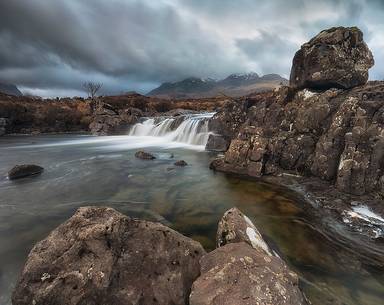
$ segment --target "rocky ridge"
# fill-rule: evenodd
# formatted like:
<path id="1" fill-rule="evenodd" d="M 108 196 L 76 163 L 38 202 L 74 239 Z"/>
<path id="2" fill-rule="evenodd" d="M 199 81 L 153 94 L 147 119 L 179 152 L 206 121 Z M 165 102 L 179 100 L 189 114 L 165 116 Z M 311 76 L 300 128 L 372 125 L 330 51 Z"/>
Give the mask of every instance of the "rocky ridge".
<path id="1" fill-rule="evenodd" d="M 1 83 L 0 84 L 0 93 L 1 93 L 9 95 L 17 96 L 21 96 L 23 95 L 21 91 L 17 88 L 17 86 L 13 84 Z"/>
<path id="2" fill-rule="evenodd" d="M 192 77 L 179 81 L 171 83 L 165 83 L 149 92 L 147 95 L 162 98 L 173 99 L 194 98 L 196 99 L 213 97 L 223 95 L 234 97 L 244 96 L 253 93 L 258 92 L 267 91 L 289 83 L 286 79 L 277 74 L 271 74 L 260 76 L 252 71 L 251 73 L 239 74 L 232 74 L 221 80 L 209 79 L 204 79 Z"/>

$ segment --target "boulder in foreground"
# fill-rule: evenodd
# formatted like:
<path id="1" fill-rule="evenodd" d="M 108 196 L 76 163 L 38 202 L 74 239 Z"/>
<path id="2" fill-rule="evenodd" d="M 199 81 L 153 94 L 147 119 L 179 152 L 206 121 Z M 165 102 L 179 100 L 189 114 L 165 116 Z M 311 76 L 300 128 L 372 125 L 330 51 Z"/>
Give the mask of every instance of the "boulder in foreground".
<path id="1" fill-rule="evenodd" d="M 318 89 L 339 88 L 346 89 L 365 84 L 368 79 L 368 71 L 374 64 L 373 56 L 363 39 L 363 33 L 356 27 L 344 28 L 346 27 L 334 27 L 323 31 L 302 46 L 300 50 L 295 54 L 291 71 L 290 80 L 290 86 L 299 89 L 307 88 Z"/>
<path id="2" fill-rule="evenodd" d="M 258 230 L 249 218 L 236 208 L 232 208 L 227 211 L 224 214 L 218 225 L 217 235 L 216 239 L 217 247 L 223 246 L 229 243 L 245 242 L 255 249 L 264 251 L 268 255 L 272 256 L 273 251 L 267 244 Z"/>
<path id="3" fill-rule="evenodd" d="M 107 305 L 144 304 L 153 304 L 170 305 L 187 303 L 192 283 L 198 277 L 200 269 L 199 261 L 204 252 L 200 244 L 158 223 L 131 219 L 110 208 L 83 207 L 77 210 L 74 216 L 50 233 L 46 239 L 36 244 L 30 253 L 13 294 L 13 305 L 58 305 L 102 304 Z"/>
<path id="4" fill-rule="evenodd" d="M 41 174 L 44 170 L 44 168 L 40 166 L 36 165 L 28 164 L 24 164 L 22 165 L 17 165 L 11 169 L 8 173 L 8 177 L 10 180 L 14 180 L 27 177 L 36 175 Z"/>
<path id="5" fill-rule="evenodd" d="M 202 257 L 201 262 L 201 275 L 193 284 L 190 299 L 190 305 L 251 305 L 255 304 L 262 305 L 301 305 L 308 304 L 298 286 L 298 276 L 290 270 L 286 263 L 270 249 L 250 219 L 243 214 L 238 209 L 234 208 L 225 213 L 219 224 L 217 235 L 218 248 Z"/>
<path id="6" fill-rule="evenodd" d="M 298 278 L 296 274 L 290 271 L 286 264 L 278 257 L 270 256 L 254 249 L 245 242 L 228 244 L 213 251 L 204 256 L 201 261 L 201 276 L 194 282 L 190 298 L 190 305 L 251 305 L 256 304 L 263 305 L 267 305 L 271 304 L 276 305 L 295 305 L 306 304 L 302 294 L 298 288 Z"/>

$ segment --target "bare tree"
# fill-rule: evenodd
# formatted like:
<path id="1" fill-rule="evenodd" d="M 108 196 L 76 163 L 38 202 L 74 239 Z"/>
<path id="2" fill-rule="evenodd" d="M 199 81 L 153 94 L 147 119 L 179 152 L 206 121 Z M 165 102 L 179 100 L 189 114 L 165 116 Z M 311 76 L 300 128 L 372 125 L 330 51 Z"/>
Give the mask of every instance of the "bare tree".
<path id="1" fill-rule="evenodd" d="M 84 89 L 87 93 L 89 97 L 93 100 L 97 97 L 96 96 L 97 93 L 101 88 L 103 84 L 102 83 L 86 82 L 82 84 Z"/>

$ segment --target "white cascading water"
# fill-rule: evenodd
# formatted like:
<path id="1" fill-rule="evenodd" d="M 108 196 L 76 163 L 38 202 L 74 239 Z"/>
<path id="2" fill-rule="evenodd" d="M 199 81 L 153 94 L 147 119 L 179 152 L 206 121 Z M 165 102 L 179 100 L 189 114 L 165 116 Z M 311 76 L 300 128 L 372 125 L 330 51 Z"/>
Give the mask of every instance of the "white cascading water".
<path id="1" fill-rule="evenodd" d="M 208 125 L 208 121 L 215 113 L 205 113 L 201 114 L 186 115 L 182 117 L 168 118 L 149 118 L 144 121 L 133 126 L 129 133 L 130 136 L 144 136 L 161 137 L 171 142 L 179 142 L 194 145 L 204 145 L 207 143 L 209 135 Z M 172 127 L 178 119 L 184 119 L 174 130 Z"/>

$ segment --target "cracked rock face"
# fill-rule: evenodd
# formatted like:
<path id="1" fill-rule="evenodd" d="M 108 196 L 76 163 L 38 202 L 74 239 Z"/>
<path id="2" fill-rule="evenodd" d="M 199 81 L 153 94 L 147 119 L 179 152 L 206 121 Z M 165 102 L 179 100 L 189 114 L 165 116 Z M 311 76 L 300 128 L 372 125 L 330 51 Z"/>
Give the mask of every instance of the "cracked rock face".
<path id="1" fill-rule="evenodd" d="M 199 276 L 200 268 L 199 261 L 204 252 L 200 244 L 158 223 L 131 219 L 110 208 L 85 207 L 80 209 L 67 221 L 54 230 L 47 238 L 36 244 L 30 253 L 13 294 L 13 305 L 88 304 L 120 305 L 133 304 L 187 304 L 192 283 Z"/>
<path id="2" fill-rule="evenodd" d="M 224 158 L 216 160 L 211 164 L 211 168 L 222 171 L 258 177 L 268 175 L 278 175 L 285 172 L 320 178 L 334 185 L 340 191 L 351 194 L 358 195 L 373 193 L 384 194 L 384 82 L 370 82 L 363 86 L 354 88 L 349 90 L 331 89 L 324 91 L 315 91 L 307 89 L 298 91 L 289 98 L 281 98 L 286 94 L 283 89 L 276 91 L 273 95 L 265 93 L 259 95 L 259 102 L 248 109 L 245 121 L 239 128 L 237 136 L 233 138 Z"/>
<path id="3" fill-rule="evenodd" d="M 304 44 L 294 57 L 290 78 L 290 86 L 299 89 L 307 88 L 318 89 L 340 88 L 347 89 L 366 84 L 368 78 L 368 71 L 374 64 L 373 56 L 363 39 L 363 33 L 356 27 L 347 28 L 343 27 L 335 27 L 321 32 L 308 42 Z"/>

